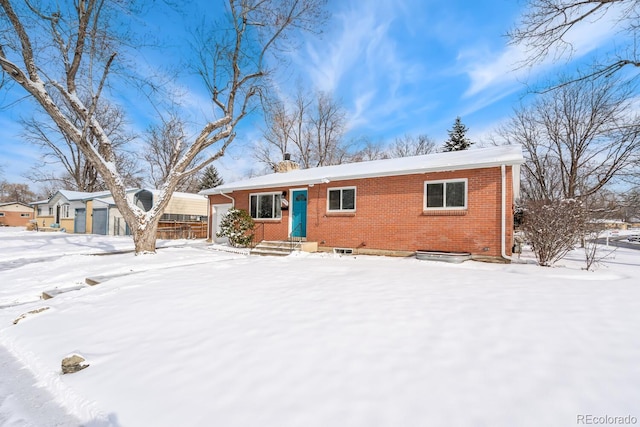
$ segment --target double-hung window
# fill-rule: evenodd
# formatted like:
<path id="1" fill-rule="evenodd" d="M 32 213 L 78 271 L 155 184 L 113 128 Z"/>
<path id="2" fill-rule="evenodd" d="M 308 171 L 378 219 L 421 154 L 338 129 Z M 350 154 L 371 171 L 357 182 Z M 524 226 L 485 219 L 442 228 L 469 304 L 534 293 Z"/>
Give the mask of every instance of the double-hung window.
<path id="1" fill-rule="evenodd" d="M 62 206 L 62 218 L 69 218 L 70 216 L 70 206 L 69 204 L 65 204 L 63 205 Z"/>
<path id="2" fill-rule="evenodd" d="M 250 214 L 253 219 L 281 219 L 281 193 L 259 193 L 259 194 L 250 194 Z"/>
<path id="3" fill-rule="evenodd" d="M 438 209 L 467 209 L 467 179 L 453 179 L 455 180 L 431 181 L 425 181 L 425 187 L 424 206 L 425 210 Z"/>
<path id="4" fill-rule="evenodd" d="M 356 206 L 356 187 L 345 187 L 343 188 L 332 188 L 328 189 L 328 212 L 355 212 Z"/>

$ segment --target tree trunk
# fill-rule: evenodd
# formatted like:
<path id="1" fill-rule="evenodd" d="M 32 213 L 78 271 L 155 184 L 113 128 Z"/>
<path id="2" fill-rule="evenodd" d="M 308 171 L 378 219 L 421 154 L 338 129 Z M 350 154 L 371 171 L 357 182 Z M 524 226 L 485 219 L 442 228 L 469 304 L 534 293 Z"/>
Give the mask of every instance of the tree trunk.
<path id="1" fill-rule="evenodd" d="M 135 224 L 135 230 L 133 233 L 133 237 L 136 255 L 154 253 L 156 252 L 156 244 L 159 217 L 151 220 L 145 224 Z"/>

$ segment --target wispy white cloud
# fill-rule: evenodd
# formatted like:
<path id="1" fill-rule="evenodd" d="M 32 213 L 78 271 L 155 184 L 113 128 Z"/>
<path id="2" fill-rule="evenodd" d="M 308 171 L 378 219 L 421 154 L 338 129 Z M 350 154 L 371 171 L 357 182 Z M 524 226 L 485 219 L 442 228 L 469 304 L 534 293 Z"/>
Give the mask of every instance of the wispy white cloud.
<path id="1" fill-rule="evenodd" d="M 617 32 L 615 25 L 622 15 L 622 9 L 612 7 L 607 14 L 596 19 L 578 23 L 566 36 L 567 45 L 563 45 L 558 49 L 551 51 L 549 55 L 540 62 L 530 66 L 526 66 L 526 61 L 530 54 L 526 47 L 519 45 L 507 45 L 505 40 L 505 44 L 500 51 L 493 52 L 481 46 L 471 46 L 461 50 L 458 59 L 469 78 L 470 82 L 464 96 L 468 97 L 481 96 L 486 101 L 478 103 L 479 107 L 486 105 L 512 93 L 520 87 L 523 83 L 539 77 L 544 73 L 558 66 L 566 65 L 569 61 L 583 58 L 605 44 L 610 42 Z"/>
<path id="2" fill-rule="evenodd" d="M 391 121 L 402 109 L 415 104 L 419 95 L 414 91 L 407 90 L 407 86 L 423 78 L 423 58 L 413 58 L 404 54 L 405 50 L 398 42 L 395 33 L 398 27 L 404 27 L 404 20 L 408 18 L 406 3 L 387 0 L 373 3 L 354 1 L 344 4 L 342 9 L 335 13 L 332 28 L 323 40 L 308 43 L 306 51 L 295 60 L 315 88 L 332 94 L 337 98 L 342 98 L 350 112 L 350 128 L 378 125 L 383 121 Z"/>

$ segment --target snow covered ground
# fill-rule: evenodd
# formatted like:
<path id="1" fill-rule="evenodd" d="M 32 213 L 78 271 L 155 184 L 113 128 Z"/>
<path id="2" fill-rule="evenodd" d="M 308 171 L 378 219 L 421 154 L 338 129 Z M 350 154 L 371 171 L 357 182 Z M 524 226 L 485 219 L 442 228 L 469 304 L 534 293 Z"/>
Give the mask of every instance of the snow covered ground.
<path id="1" fill-rule="evenodd" d="M 577 426 L 579 415 L 640 418 L 640 250 L 618 248 L 593 272 L 583 271 L 578 250 L 554 268 L 536 267 L 526 253 L 522 264 L 503 265 L 469 262 L 457 265 L 408 259 L 301 254 L 282 258 L 260 258 L 215 250 L 202 242 L 175 242 L 155 255 L 135 256 L 131 253 L 96 254 L 133 248 L 128 238 L 27 232 L 0 227 L 0 426 L 459 426 Z M 60 375 L 61 358 L 74 353 L 85 357 L 90 366 L 76 374 Z M 78 289 L 41 301 L 43 291 Z M 102 283 L 92 287 L 83 285 L 85 277 L 99 277 Z M 46 307 L 45 311 L 29 314 L 14 324 L 21 315 Z"/>

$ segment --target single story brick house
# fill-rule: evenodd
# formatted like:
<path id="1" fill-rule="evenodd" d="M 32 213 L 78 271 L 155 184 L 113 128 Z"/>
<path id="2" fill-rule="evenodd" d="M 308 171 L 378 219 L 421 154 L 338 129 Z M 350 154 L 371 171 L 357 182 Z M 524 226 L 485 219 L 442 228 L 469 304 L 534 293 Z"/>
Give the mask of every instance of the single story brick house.
<path id="1" fill-rule="evenodd" d="M 40 229 L 63 229 L 69 233 L 113 235 L 129 235 L 130 232 L 109 191 L 93 192 L 82 192 L 66 190 L 59 190 L 48 199 L 32 203 L 36 211 L 36 219 Z M 174 192 L 165 210 L 161 221 L 182 222 L 206 222 L 207 206 L 206 198 L 200 195 L 188 193 Z M 154 198 L 158 195 L 158 190 L 150 189 L 127 189 L 127 196 L 130 200 L 145 210 L 151 209 Z"/>
<path id="2" fill-rule="evenodd" d="M 34 210 L 29 204 L 18 202 L 7 202 L 5 203 L 0 203 L 0 226 L 26 226 L 30 220 L 34 219 Z"/>
<path id="3" fill-rule="evenodd" d="M 250 212 L 256 223 L 256 240 L 282 240 L 294 238 L 318 243 L 318 250 L 351 249 L 356 253 L 408 255 L 418 250 L 469 252 L 476 258 L 510 258 L 513 241 L 513 202 L 519 196 L 520 166 L 524 161 L 521 146 L 511 145 L 322 167 L 271 174 L 226 184 L 199 192 L 209 197 L 209 238 L 213 240 L 221 217 L 231 206 Z"/>

